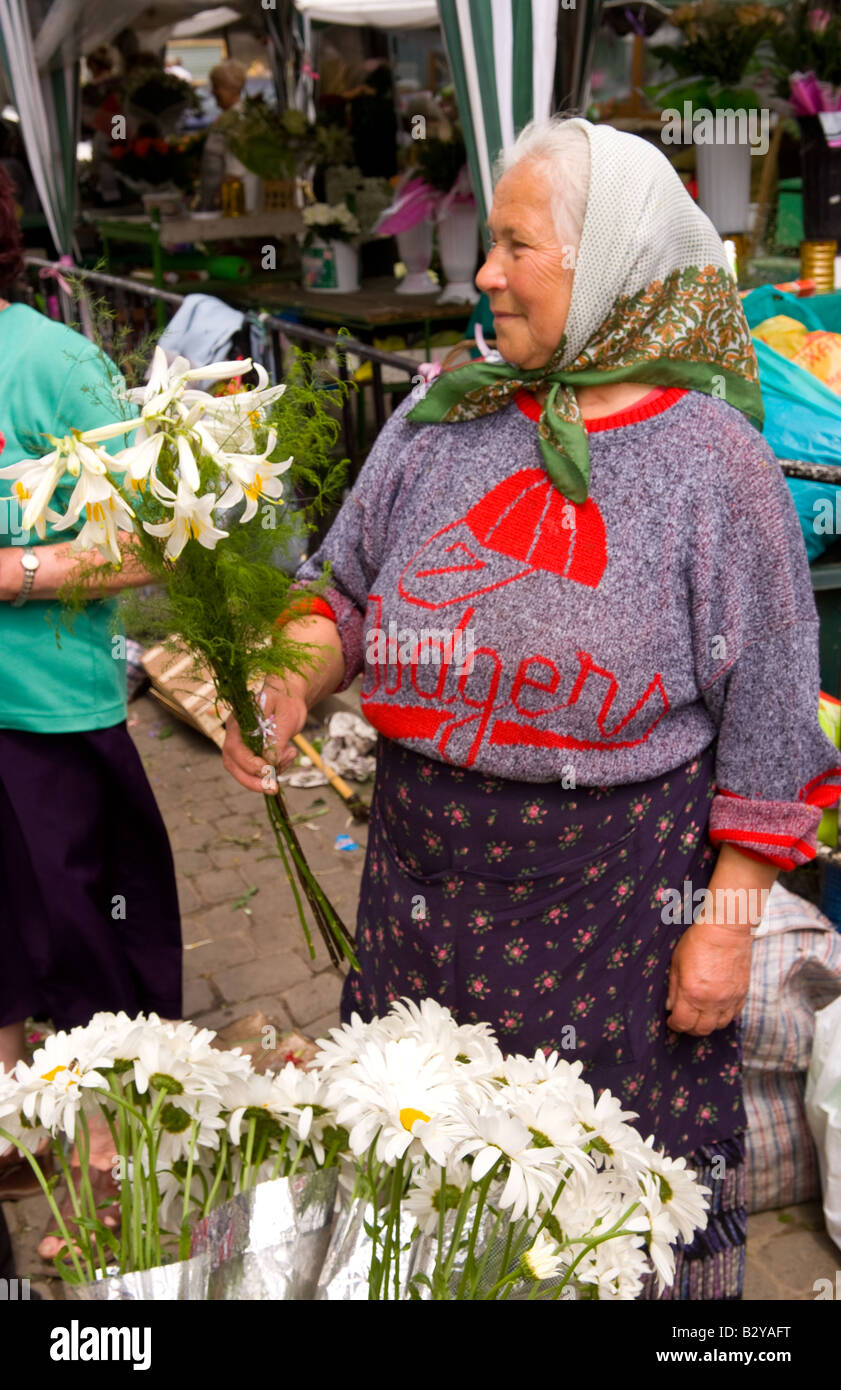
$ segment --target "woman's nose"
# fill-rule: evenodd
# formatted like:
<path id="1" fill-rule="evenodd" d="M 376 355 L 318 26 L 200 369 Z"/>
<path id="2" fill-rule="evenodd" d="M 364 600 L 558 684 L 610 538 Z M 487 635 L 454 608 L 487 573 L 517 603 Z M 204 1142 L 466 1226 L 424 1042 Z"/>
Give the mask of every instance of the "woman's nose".
<path id="1" fill-rule="evenodd" d="M 487 255 L 484 263 L 477 273 L 475 279 L 475 284 L 481 292 L 488 293 L 494 290 L 505 289 L 506 281 L 498 248 L 494 247 Z"/>

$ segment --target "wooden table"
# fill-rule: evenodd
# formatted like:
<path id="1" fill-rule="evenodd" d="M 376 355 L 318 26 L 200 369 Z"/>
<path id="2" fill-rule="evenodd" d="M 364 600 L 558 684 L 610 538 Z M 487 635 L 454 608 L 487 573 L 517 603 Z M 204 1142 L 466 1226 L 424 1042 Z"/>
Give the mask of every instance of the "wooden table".
<path id="1" fill-rule="evenodd" d="M 427 295 L 404 295 L 396 291 L 393 276 L 366 281 L 358 292 L 317 292 L 293 284 L 279 283 L 273 285 L 241 284 L 236 287 L 236 303 L 270 310 L 280 317 L 291 316 L 313 324 L 348 328 L 361 339 L 413 327 L 424 327 L 427 356 L 429 354 L 431 332 L 446 327 L 466 328 L 473 306 L 469 304 L 438 304 L 438 289 Z"/>
<path id="2" fill-rule="evenodd" d="M 122 216 L 88 214 L 88 218 L 97 228 L 102 241 L 106 261 L 110 263 L 110 247 L 112 242 L 126 242 L 149 246 L 152 255 L 153 281 L 157 288 L 164 288 L 163 249 L 182 244 L 246 238 L 261 239 L 266 243 L 292 236 L 303 229 L 301 214 L 296 210 L 246 214 L 240 217 L 200 217 L 188 215 L 159 219 L 146 215 Z M 159 327 L 164 328 L 166 317 L 163 304 L 159 302 L 157 307 Z"/>

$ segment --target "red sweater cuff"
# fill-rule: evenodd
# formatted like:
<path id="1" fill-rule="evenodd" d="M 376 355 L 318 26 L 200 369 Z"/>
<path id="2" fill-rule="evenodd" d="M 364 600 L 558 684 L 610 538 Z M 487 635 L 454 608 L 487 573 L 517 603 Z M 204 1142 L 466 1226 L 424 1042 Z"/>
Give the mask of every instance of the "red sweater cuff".
<path id="1" fill-rule="evenodd" d="M 751 800 L 732 793 L 720 792 L 714 798 L 710 812 L 709 837 L 714 846 L 729 843 L 751 857 L 770 862 L 783 870 L 790 870 L 814 858 L 817 850 L 816 831 L 822 815 L 821 808 L 800 802 L 767 801 Z"/>
<path id="2" fill-rule="evenodd" d="M 282 627 L 292 620 L 307 616 L 324 616 L 336 623 L 336 616 L 330 604 L 319 596 L 309 594 L 304 590 L 297 590 L 291 601 L 274 622 L 276 627 Z"/>

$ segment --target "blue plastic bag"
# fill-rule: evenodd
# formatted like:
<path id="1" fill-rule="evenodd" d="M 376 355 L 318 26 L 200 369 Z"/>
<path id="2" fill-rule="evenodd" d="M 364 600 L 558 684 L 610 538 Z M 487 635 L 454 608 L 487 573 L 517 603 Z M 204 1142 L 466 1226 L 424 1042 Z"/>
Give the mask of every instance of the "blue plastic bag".
<path id="1" fill-rule="evenodd" d="M 841 398 L 814 375 L 790 361 L 763 342 L 754 340 L 765 412 L 763 435 L 777 458 L 841 467 Z M 753 329 L 772 316 L 783 314 L 802 323 L 810 330 L 841 331 L 841 294 L 824 295 L 804 300 L 770 286 L 763 286 L 746 296 L 742 302 L 748 325 Z M 828 502 L 831 516 L 835 517 L 838 488 L 832 484 L 787 478 L 800 521 L 810 562 L 814 560 L 836 539 L 834 532 L 815 524 L 826 512 Z"/>

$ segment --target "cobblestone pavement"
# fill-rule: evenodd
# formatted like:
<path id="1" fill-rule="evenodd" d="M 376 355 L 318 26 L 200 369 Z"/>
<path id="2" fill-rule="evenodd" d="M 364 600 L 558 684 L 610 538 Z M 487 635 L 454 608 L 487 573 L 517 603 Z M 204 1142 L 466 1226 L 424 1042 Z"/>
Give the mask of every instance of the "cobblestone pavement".
<path id="1" fill-rule="evenodd" d="M 320 942 L 311 961 L 259 796 L 240 788 L 222 769 L 219 753 L 206 739 L 174 720 L 149 696 L 130 705 L 129 724 L 169 830 L 176 864 L 185 946 L 185 1016 L 214 1030 L 259 1009 L 281 1029 L 293 1028 L 315 1037 L 337 1023 L 341 980 Z M 776 1301 L 815 1299 L 815 1280 L 830 1279 L 834 1290 L 841 1254 L 825 1233 L 818 1203 L 750 1217 L 746 1298 Z M 330 788 L 288 789 L 287 799 L 291 814 L 306 817 L 296 827 L 311 864 L 346 924 L 353 926 L 367 827 L 354 823 Z M 60 1280 L 46 1276 L 35 1249 L 49 1217 L 46 1205 L 39 1196 L 5 1207 L 17 1253 L 19 1269 L 47 1299 L 64 1296 Z M 349 834 L 360 848 L 349 853 L 333 848 L 338 834 Z M 347 693 L 340 702 L 354 708 Z"/>

